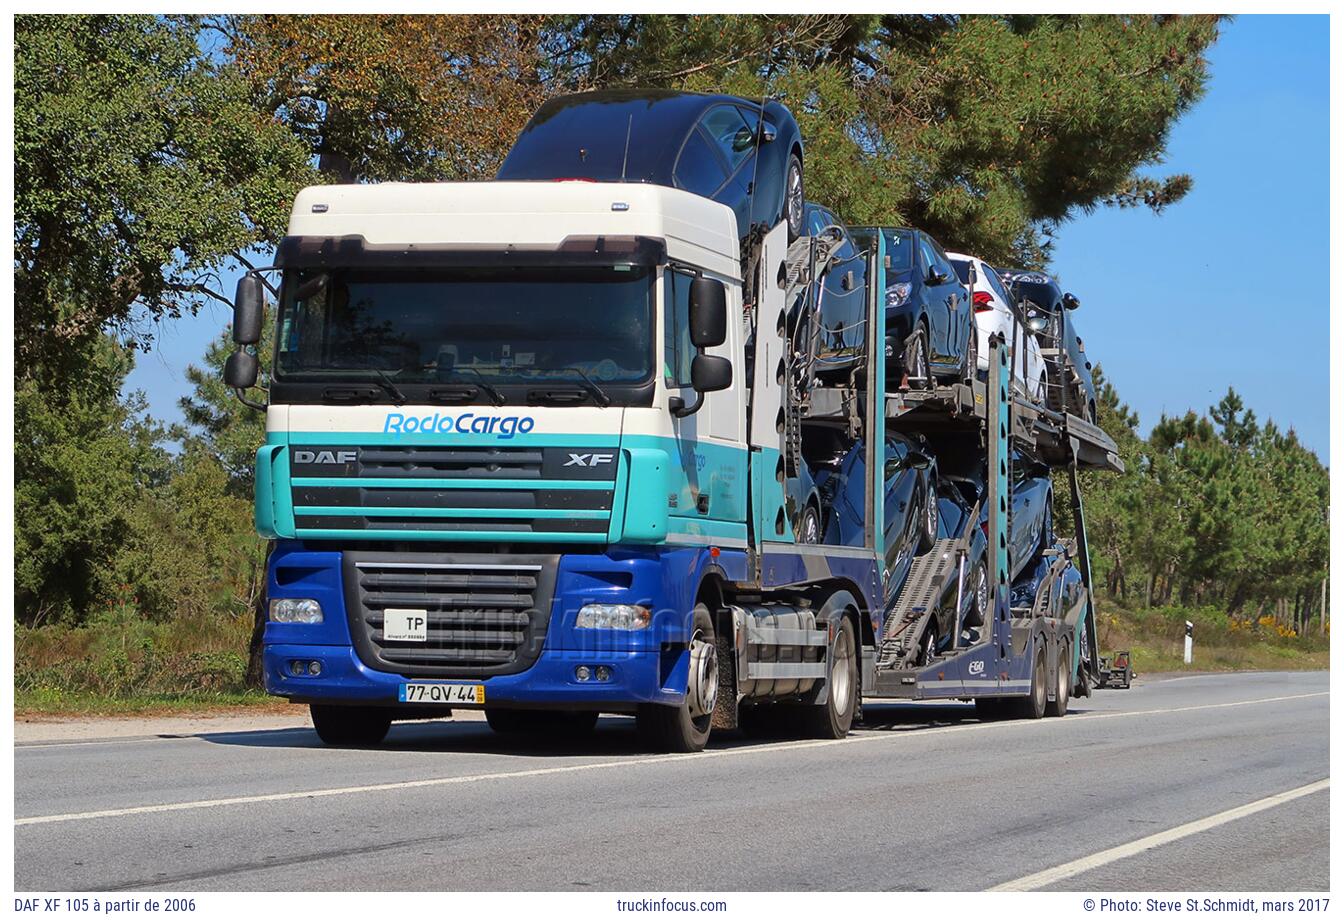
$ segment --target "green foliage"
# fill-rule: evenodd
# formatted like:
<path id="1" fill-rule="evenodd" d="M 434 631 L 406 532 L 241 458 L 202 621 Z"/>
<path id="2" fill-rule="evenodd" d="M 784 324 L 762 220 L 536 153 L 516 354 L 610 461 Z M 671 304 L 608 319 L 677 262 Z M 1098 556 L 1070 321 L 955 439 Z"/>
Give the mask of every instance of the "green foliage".
<path id="1" fill-rule="evenodd" d="M 119 392 L 132 364 L 129 352 L 107 337 L 95 340 L 83 350 L 82 372 L 66 381 L 58 395 L 29 378 L 15 382 L 15 593 L 18 621 L 31 623 L 78 618 L 120 584 L 109 562 L 126 543 L 132 531 L 130 513 L 143 491 L 163 484 L 169 477 L 170 461 L 162 446 L 164 429 L 144 415 L 144 395 L 132 394 L 123 401 Z"/>
<path id="2" fill-rule="evenodd" d="M 1232 389 L 1203 417 L 1191 411 L 1178 418 L 1163 417 L 1145 440 L 1137 435 L 1132 415 L 1097 368 L 1099 423 L 1115 438 L 1127 469 L 1123 475 L 1093 473 L 1083 477 L 1095 581 L 1116 599 L 1139 598 L 1145 604 L 1217 605 L 1235 616 L 1255 617 L 1267 607 L 1285 624 L 1300 629 L 1319 614 L 1319 588 L 1328 563 L 1328 470 L 1291 433 L 1283 434 L 1272 422 L 1261 426 Z"/>
<path id="3" fill-rule="evenodd" d="M 74 16 L 22 15 L 15 19 L 15 216 L 16 354 L 26 374 L 76 372 L 83 347 L 107 329 L 146 340 L 149 329 L 142 321 L 176 317 L 195 308 L 229 257 L 280 236 L 294 190 L 311 174 L 305 149 L 287 130 L 251 106 L 243 83 L 229 70 L 215 65 L 198 48 L 196 22 L 144 16 Z"/>

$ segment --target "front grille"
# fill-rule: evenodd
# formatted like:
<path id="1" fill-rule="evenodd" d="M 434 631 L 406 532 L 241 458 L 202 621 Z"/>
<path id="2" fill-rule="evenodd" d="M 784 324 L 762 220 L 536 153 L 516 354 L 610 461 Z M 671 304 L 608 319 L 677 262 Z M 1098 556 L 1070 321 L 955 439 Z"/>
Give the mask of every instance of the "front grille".
<path id="1" fill-rule="evenodd" d="M 374 669 L 421 677 L 479 677 L 520 672 L 535 662 L 544 641 L 553 595 L 557 555 L 344 552 L 343 564 L 349 623 L 357 651 L 365 664 Z M 386 641 L 383 631 L 384 612 L 389 609 L 425 610 L 428 636 L 425 642 Z"/>

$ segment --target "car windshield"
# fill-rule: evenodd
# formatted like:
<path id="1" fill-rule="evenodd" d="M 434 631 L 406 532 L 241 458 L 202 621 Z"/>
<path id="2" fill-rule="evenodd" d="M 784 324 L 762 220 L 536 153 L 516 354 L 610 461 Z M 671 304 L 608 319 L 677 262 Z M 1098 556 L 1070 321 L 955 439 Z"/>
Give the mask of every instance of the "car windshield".
<path id="1" fill-rule="evenodd" d="M 893 272 L 903 272 L 913 269 L 914 239 L 913 231 L 901 229 L 885 230 L 887 254 L 890 260 L 889 270 Z"/>
<path id="2" fill-rule="evenodd" d="M 421 270 L 353 269 L 290 271 L 285 277 L 277 342 L 276 378 L 293 382 L 384 378 L 407 384 L 454 381 L 504 384 L 589 377 L 598 384 L 646 381 L 652 374 L 653 330 L 652 269 L 645 266 L 609 265 L 605 266 L 490 267 Z"/>

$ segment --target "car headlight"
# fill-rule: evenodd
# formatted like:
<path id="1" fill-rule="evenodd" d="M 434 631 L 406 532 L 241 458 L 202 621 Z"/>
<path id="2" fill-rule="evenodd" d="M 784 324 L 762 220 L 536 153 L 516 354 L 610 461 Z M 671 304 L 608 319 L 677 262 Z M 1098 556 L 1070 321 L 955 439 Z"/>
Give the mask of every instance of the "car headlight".
<path id="1" fill-rule="evenodd" d="M 1048 320 L 1044 316 L 1038 315 L 1034 315 L 1028 319 L 1026 325 L 1034 332 L 1040 332 L 1045 330 L 1048 324 Z"/>
<path id="2" fill-rule="evenodd" d="M 650 609 L 640 605 L 618 604 L 589 604 L 581 607 L 576 619 L 576 628 L 597 628 L 635 630 L 648 628 L 651 620 Z"/>
<path id="3" fill-rule="evenodd" d="M 270 620 L 279 623 L 315 624 L 323 622 L 323 613 L 320 603 L 313 599 L 303 599 L 279 598 L 270 600 Z"/>
<path id="4" fill-rule="evenodd" d="M 889 308 L 902 306 L 909 300 L 912 288 L 912 283 L 908 282 L 900 282 L 889 286 L 886 288 L 886 304 Z"/>

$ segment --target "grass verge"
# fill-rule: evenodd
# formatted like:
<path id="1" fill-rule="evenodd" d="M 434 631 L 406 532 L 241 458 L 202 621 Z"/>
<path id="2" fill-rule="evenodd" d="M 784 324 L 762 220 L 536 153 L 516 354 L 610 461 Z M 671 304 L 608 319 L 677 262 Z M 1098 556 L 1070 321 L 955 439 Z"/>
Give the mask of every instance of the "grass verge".
<path id="1" fill-rule="evenodd" d="M 1188 608 L 1179 606 L 1141 610 L 1134 610 L 1103 599 L 1098 607 L 1098 637 L 1103 656 L 1119 649 L 1130 649 L 1135 673 L 1194 671 L 1299 670 L 1329 669 L 1329 637 L 1297 636 L 1279 629 L 1270 618 L 1259 620 L 1230 617 L 1224 612 L 1212 607 Z M 1191 666 L 1183 664 L 1185 625 L 1187 621 L 1194 623 L 1194 645 Z"/>

